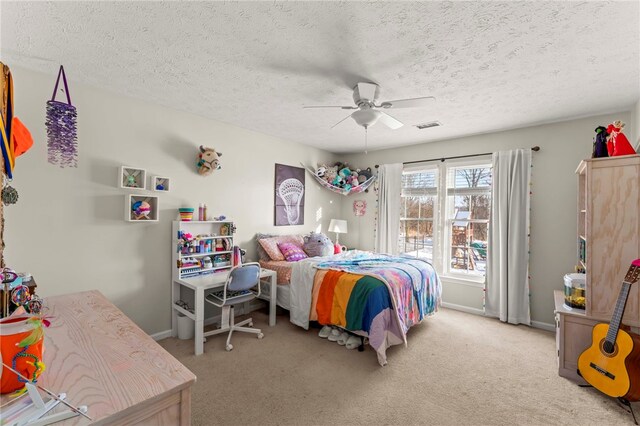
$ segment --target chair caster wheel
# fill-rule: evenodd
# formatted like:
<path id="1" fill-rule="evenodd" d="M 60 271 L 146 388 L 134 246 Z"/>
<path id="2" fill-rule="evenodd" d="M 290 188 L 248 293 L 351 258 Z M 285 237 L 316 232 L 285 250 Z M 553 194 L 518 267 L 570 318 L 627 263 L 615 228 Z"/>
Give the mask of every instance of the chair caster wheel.
<path id="1" fill-rule="evenodd" d="M 251 323 L 248 323 L 248 327 L 253 327 L 253 322 L 249 322 Z"/>
<path id="2" fill-rule="evenodd" d="M 258 339 L 262 339 L 264 338 L 264 334 L 263 333 L 259 333 L 258 335 L 257 333 L 257 337 Z"/>
<path id="3" fill-rule="evenodd" d="M 225 349 L 229 352 L 230 351 L 234 348 L 233 347 L 230 343 L 229 345 L 227 345 Z"/>

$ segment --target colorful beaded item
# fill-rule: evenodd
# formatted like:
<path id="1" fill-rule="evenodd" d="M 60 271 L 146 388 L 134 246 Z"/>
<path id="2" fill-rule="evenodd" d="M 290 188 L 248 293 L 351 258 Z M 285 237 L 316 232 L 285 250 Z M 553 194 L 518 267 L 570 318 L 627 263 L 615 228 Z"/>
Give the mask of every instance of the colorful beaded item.
<path id="1" fill-rule="evenodd" d="M 41 362 L 38 357 L 32 354 L 26 353 L 29 347 L 27 344 L 20 353 L 19 351 L 13 358 L 12 361 L 12 368 L 17 371 L 17 362 L 18 358 L 30 358 L 34 361 L 28 363 L 35 367 L 32 377 L 30 381 L 35 382 L 43 370 L 44 372 L 44 363 Z M 17 375 L 18 381 L 25 383 L 28 381 Z"/>
<path id="2" fill-rule="evenodd" d="M 27 286 L 21 284 L 13 289 L 11 293 L 11 300 L 15 305 L 20 306 L 24 305 L 29 299 L 29 290 Z"/>

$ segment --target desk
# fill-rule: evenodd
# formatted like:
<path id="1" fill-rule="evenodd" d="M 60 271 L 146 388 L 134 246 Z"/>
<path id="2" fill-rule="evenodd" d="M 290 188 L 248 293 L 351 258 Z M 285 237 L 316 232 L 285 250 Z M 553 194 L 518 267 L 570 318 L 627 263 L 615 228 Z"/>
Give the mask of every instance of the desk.
<path id="1" fill-rule="evenodd" d="M 204 321 L 205 299 L 205 291 L 223 287 L 230 272 L 221 272 L 193 277 L 173 280 L 172 289 L 172 336 L 177 337 L 177 316 L 179 312 L 193 320 L 195 329 L 194 346 L 195 355 L 202 355 L 204 348 Z M 275 271 L 261 268 L 260 276 L 261 284 L 263 280 L 269 279 L 270 291 L 269 297 L 260 295 L 261 299 L 269 300 L 270 304 L 269 311 L 269 326 L 275 326 L 276 322 L 276 308 L 277 276 Z M 180 288 L 183 286 L 194 291 L 194 314 L 175 304 L 180 298 Z"/>
<path id="2" fill-rule="evenodd" d="M 51 326 L 45 330 L 44 359 L 46 369 L 37 383 L 54 392 L 66 392 L 68 402 L 76 406 L 87 405 L 89 415 L 96 424 L 172 424 L 189 425 L 191 415 L 191 387 L 196 379 L 195 375 L 146 334 L 97 290 L 45 298 L 46 314 L 51 316 Z M 82 417 L 76 417 L 56 424 L 61 425 L 89 424 L 88 420 Z"/>

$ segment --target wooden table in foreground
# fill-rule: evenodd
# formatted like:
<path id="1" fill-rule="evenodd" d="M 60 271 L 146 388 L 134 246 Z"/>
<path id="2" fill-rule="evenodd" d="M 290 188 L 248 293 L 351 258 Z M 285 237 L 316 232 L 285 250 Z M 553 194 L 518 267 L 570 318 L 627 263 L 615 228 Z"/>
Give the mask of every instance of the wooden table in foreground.
<path id="1" fill-rule="evenodd" d="M 87 405 L 89 416 L 98 424 L 136 424 L 189 425 L 191 418 L 191 387 L 196 379 L 195 375 L 145 333 L 99 292 L 93 291 L 46 298 L 47 315 L 51 315 L 51 327 L 45 330 L 45 344 L 44 357 L 46 369 L 38 383 L 56 393 L 66 392 L 68 401 L 76 406 Z M 90 423 L 87 419 L 77 417 L 57 424 L 65 425 Z"/>

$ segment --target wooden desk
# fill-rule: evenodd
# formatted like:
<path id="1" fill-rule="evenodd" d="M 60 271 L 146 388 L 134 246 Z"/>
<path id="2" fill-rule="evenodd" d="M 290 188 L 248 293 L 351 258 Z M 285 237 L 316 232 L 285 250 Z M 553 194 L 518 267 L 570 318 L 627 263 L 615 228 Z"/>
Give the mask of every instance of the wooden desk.
<path id="1" fill-rule="evenodd" d="M 230 272 L 203 275 L 189 278 L 173 280 L 172 287 L 172 336 L 177 337 L 177 316 L 178 312 L 190 318 L 194 321 L 195 332 L 194 333 L 194 351 L 195 355 L 201 355 L 204 350 L 204 329 L 205 291 L 215 289 L 223 286 Z M 270 301 L 269 314 L 269 326 L 275 326 L 276 322 L 277 275 L 275 271 L 267 269 L 261 268 L 260 274 L 261 286 L 263 280 L 268 279 L 268 283 L 270 287 L 269 296 L 260 296 L 261 299 L 266 299 Z M 180 287 L 190 288 L 194 293 L 194 299 L 195 301 L 194 314 L 175 304 L 180 298 Z"/>
<path id="2" fill-rule="evenodd" d="M 51 316 L 51 326 L 45 332 L 45 343 L 44 358 L 46 368 L 38 383 L 54 392 L 67 394 L 67 400 L 75 406 L 88 405 L 88 415 L 98 424 L 136 424 L 189 425 L 191 416 L 191 387 L 196 379 L 195 375 L 168 353 L 110 302 L 97 290 L 68 295 L 45 298 L 46 314 Z M 89 424 L 88 420 L 80 416 L 57 424 L 64 425 Z"/>

